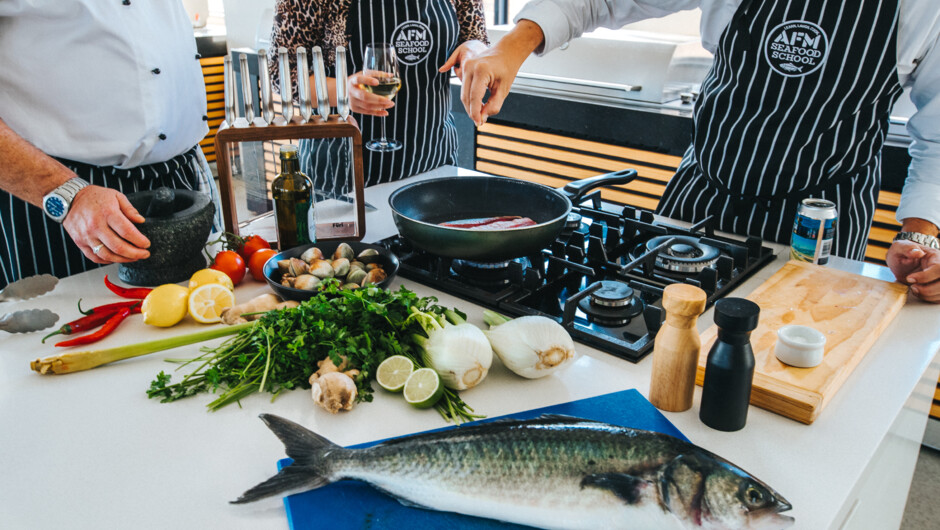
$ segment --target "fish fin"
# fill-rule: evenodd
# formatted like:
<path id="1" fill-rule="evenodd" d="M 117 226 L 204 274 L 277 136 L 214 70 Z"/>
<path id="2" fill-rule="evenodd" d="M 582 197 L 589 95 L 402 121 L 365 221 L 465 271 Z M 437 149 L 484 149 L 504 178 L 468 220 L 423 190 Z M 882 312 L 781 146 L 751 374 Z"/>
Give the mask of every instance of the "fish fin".
<path id="1" fill-rule="evenodd" d="M 286 453 L 295 462 L 284 468 L 276 475 L 248 490 L 232 503 L 239 504 L 250 502 L 281 493 L 319 488 L 331 482 L 325 459 L 331 452 L 344 449 L 298 424 L 275 415 L 261 414 L 261 418 L 280 440 L 284 443 Z"/>
<path id="2" fill-rule="evenodd" d="M 601 474 L 593 474 L 585 476 L 580 483 L 581 488 L 590 487 L 609 490 L 615 494 L 619 498 L 629 504 L 633 504 L 640 500 L 642 489 L 651 485 L 651 482 L 631 475 L 620 473 L 603 473 Z"/>
<path id="3" fill-rule="evenodd" d="M 293 465 L 284 468 L 275 475 L 244 492 L 238 499 L 229 502 L 233 504 L 242 504 L 252 502 L 268 497 L 289 492 L 296 492 L 316 489 L 331 483 L 329 479 L 319 475 L 311 469 Z"/>
<path id="4" fill-rule="evenodd" d="M 332 450 L 342 449 L 341 447 L 310 430 L 294 422 L 272 414 L 260 414 L 261 418 L 277 437 L 284 443 L 287 456 L 294 460 L 295 464 L 299 466 L 307 466 L 320 461 L 324 454 Z"/>

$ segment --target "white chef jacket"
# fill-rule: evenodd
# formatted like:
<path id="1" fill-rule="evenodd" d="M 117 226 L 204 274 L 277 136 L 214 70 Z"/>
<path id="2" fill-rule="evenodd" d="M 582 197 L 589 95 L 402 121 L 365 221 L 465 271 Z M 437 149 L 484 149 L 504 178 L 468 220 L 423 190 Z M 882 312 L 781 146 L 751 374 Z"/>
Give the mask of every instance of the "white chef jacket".
<path id="1" fill-rule="evenodd" d="M 0 118 L 14 131 L 47 154 L 89 164 L 125 168 L 165 161 L 194 147 L 207 133 L 205 88 L 191 24 L 180 0 L 0 0 Z"/>
<path id="2" fill-rule="evenodd" d="M 940 227 L 940 48 L 940 6 L 936 0 L 900 0 L 897 53 L 899 81 L 903 87 L 910 88 L 911 99 L 917 109 L 908 122 L 907 129 L 912 139 L 910 151 L 912 158 L 896 219 L 922 218 Z M 544 33 L 545 43 L 538 53 L 543 54 L 588 31 L 600 27 L 616 29 L 636 21 L 663 16 L 682 10 L 702 8 L 700 31 L 703 47 L 714 53 L 721 35 L 732 18 L 742 0 L 531 0 L 514 20 L 528 19 L 538 24 Z"/>

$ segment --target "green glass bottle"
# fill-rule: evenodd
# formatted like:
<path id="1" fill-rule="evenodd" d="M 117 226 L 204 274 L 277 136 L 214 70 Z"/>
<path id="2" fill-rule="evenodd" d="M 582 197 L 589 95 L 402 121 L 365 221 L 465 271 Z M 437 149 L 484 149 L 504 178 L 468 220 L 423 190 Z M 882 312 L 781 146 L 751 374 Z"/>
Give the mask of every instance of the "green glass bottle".
<path id="1" fill-rule="evenodd" d="M 313 239 L 308 221 L 312 216 L 312 180 L 299 170 L 299 159 L 296 145 L 285 145 L 280 147 L 281 172 L 276 176 L 272 183 L 272 196 L 274 203 L 275 219 L 279 249 L 283 251 L 295 247 L 312 243 Z"/>

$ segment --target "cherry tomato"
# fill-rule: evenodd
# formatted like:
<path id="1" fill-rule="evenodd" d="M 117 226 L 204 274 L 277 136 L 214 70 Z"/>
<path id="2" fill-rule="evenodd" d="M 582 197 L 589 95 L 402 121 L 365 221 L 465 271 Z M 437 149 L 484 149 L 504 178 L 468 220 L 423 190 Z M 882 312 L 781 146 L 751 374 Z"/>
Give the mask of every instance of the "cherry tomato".
<path id="1" fill-rule="evenodd" d="M 248 263 L 251 257 L 257 250 L 266 249 L 270 249 L 269 243 L 261 237 L 256 235 L 250 235 L 244 239 L 244 243 L 238 250 L 239 255 L 243 258 L 246 263 Z"/>
<path id="2" fill-rule="evenodd" d="M 263 269 L 266 262 L 273 256 L 277 254 L 277 251 L 270 249 L 259 249 L 252 254 L 248 262 L 248 268 L 253 278 L 258 281 L 265 281 Z"/>
<path id="3" fill-rule="evenodd" d="M 233 251 L 227 250 L 218 253 L 209 268 L 223 272 L 231 278 L 233 284 L 238 285 L 244 277 L 246 272 L 246 267 L 245 260 L 237 253 Z"/>

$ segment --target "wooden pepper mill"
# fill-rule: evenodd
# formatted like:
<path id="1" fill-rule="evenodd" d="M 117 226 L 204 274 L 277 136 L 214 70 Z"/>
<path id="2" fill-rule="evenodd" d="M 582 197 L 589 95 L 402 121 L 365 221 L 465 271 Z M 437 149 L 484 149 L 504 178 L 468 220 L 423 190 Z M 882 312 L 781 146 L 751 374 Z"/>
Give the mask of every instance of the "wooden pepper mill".
<path id="1" fill-rule="evenodd" d="M 697 318 L 705 309 L 707 295 L 700 287 L 684 284 L 671 284 L 664 289 L 662 303 L 665 314 L 665 321 L 656 336 L 652 355 L 653 360 L 650 390 L 650 402 L 659 409 L 672 412 L 680 412 L 692 408 L 696 370 L 701 344 L 697 327 Z"/>

